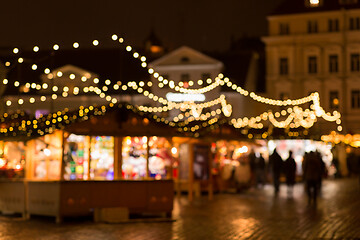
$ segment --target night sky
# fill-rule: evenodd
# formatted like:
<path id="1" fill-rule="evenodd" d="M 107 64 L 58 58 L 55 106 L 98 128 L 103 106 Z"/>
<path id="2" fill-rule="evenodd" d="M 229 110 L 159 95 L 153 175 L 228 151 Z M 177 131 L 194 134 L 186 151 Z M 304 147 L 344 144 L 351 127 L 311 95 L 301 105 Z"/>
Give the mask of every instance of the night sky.
<path id="1" fill-rule="evenodd" d="M 142 46 L 144 40 L 149 34 L 152 27 L 156 34 L 166 47 L 173 49 L 183 45 L 187 45 L 196 49 L 206 51 L 220 51 L 228 49 L 232 37 L 236 39 L 245 36 L 263 36 L 267 34 L 267 26 L 266 17 L 282 0 L 222 0 L 184 0 L 180 1 L 162 0 L 149 1 L 145 0 L 134 0 L 129 2 L 114 0 L 39 0 L 33 1 L 23 0 L 1 1 L 0 14 L 1 29 L 0 38 L 0 47 L 29 46 L 37 45 L 44 46 L 49 46 L 54 43 L 69 45 L 75 41 L 89 45 L 93 39 L 109 38 L 113 33 L 122 34 L 129 43 L 136 46 Z M 106 47 L 111 45 L 103 43 Z"/>

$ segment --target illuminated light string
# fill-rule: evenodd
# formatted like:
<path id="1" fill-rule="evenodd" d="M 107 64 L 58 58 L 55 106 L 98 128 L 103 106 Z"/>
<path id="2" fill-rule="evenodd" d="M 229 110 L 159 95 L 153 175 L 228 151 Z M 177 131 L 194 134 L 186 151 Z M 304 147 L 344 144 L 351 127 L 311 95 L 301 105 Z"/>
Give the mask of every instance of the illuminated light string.
<path id="1" fill-rule="evenodd" d="M 270 111 L 265 112 L 255 117 L 247 118 L 247 117 L 235 119 L 235 118 L 231 119 L 230 122 L 235 128 L 240 128 L 249 127 L 259 129 L 263 128 L 261 121 L 269 120 L 272 125 L 278 128 L 297 128 L 301 127 L 308 128 L 312 127 L 317 120 L 316 112 L 308 109 L 307 108 L 304 112 L 302 108 L 295 106 L 292 108 L 288 108 L 287 112 L 284 109 L 281 113 L 279 112 L 274 113 Z M 288 114 L 285 120 L 280 121 L 276 119 L 278 118 L 283 117 Z M 342 122 L 335 120 L 338 125 Z"/>
<path id="2" fill-rule="evenodd" d="M 295 100 L 276 100 L 259 96 L 252 92 L 250 94 L 251 98 L 259 102 L 268 104 L 273 105 L 283 106 L 292 105 L 298 105 L 303 104 L 307 102 L 313 101 L 316 111 L 317 116 L 322 116 L 325 120 L 332 121 L 338 120 L 340 118 L 340 114 L 331 116 L 329 113 L 325 113 L 319 104 L 318 98 L 313 93 L 310 96 Z M 248 92 L 240 87 L 238 87 L 234 84 L 227 78 L 222 81 L 223 75 L 221 74 L 216 78 L 213 84 L 201 89 L 191 89 L 183 88 L 180 86 L 175 86 L 174 81 L 168 81 L 161 76 L 150 67 L 147 71 L 164 84 L 169 84 L 171 88 L 184 93 L 204 93 L 213 89 L 219 85 L 223 85 L 225 84 L 238 92 L 243 95 L 247 96 Z M 133 52 L 133 58 L 140 58 L 142 62 L 142 67 L 146 67 L 146 57 L 140 56 L 137 52 Z M 229 115 L 231 105 L 222 106 L 223 111 L 228 113 L 225 115 Z M 186 107 L 189 108 L 189 105 L 170 103 L 171 104 L 175 104 L 175 108 L 182 108 Z M 155 96 L 155 100 L 159 99 L 163 101 L 159 103 L 167 104 L 166 100 L 162 98 Z M 126 49 L 128 52 L 132 51 L 132 47 L 127 45 Z M 79 43 L 75 42 L 73 45 L 74 48 L 79 48 Z M 92 45 L 96 46 L 100 43 L 96 40 L 94 40 Z M 111 37 L 115 41 L 119 38 L 115 34 Z M 54 45 L 54 50 L 58 50 L 60 46 Z M 37 47 L 33 47 L 35 52 L 40 49 Z M 160 111 L 170 109 L 168 108 L 160 108 Z M 19 52 L 17 48 L 14 51 L 15 55 Z M 122 43 L 124 42 L 121 37 L 118 42 Z M 151 93 L 146 94 L 151 98 Z M 289 125 L 283 123 L 280 125 Z M 34 71 L 38 68 L 33 68 Z M 148 93 L 145 90 L 144 93 Z M 141 92 L 141 88 L 139 88 L 139 89 Z"/>
<path id="3" fill-rule="evenodd" d="M 169 81 L 161 76 L 150 67 L 147 71 L 154 76 L 153 77 L 164 83 L 162 84 L 169 84 L 170 87 L 176 91 L 184 93 L 191 93 L 195 94 L 200 93 L 204 93 L 212 90 L 216 88 L 217 86 L 226 84 L 229 88 L 230 87 L 246 97 L 249 92 L 241 88 L 232 83 L 228 78 L 222 79 L 224 74 L 219 74 L 217 78 L 215 78 L 215 82 L 206 87 L 199 89 L 191 89 L 183 88 L 180 86 L 175 86 L 174 81 Z M 268 104 L 273 105 L 283 106 L 292 105 L 298 105 L 303 104 L 307 102 L 313 101 L 314 105 L 317 109 L 316 111 L 318 116 L 322 116 L 326 120 L 333 121 L 339 118 L 338 116 L 332 116 L 329 113 L 325 114 L 323 110 L 320 110 L 319 104 L 318 97 L 316 98 L 313 94 L 307 97 L 295 100 L 276 100 L 259 96 L 252 92 L 250 94 L 251 98 L 259 102 Z M 192 103 L 190 108 L 189 104 L 179 104 L 170 102 L 168 107 L 145 109 L 147 108 L 140 108 L 143 110 L 152 112 L 157 111 L 166 111 L 170 110 L 174 108 L 177 109 L 192 108 L 192 111 L 195 116 L 200 115 L 196 112 L 203 108 L 201 104 L 195 109 Z M 156 101 L 158 98 L 160 103 L 167 104 L 167 101 L 162 98 L 156 96 L 152 97 L 152 94 L 144 90 L 144 95 L 149 97 Z M 142 62 L 142 67 L 147 67 L 146 57 L 140 56 L 137 52 L 133 52 L 133 58 L 140 58 Z M 229 111 L 232 105 L 224 105 L 222 102 L 222 109 L 225 116 L 231 116 L 231 111 Z M 95 46 L 99 46 L 99 41 L 94 39 L 93 44 Z M 74 48 L 79 48 L 79 43 L 75 42 L 73 45 Z M 114 41 L 118 40 L 118 36 L 114 34 L 112 37 Z M 128 45 L 125 49 L 130 52 L 133 48 Z M 59 47 L 56 43 L 53 47 L 54 50 L 58 50 Z M 39 47 L 36 46 L 33 48 L 34 52 L 39 51 Z M 13 50 L 14 54 L 19 53 L 18 47 Z M 121 37 L 118 42 L 122 43 L 125 41 Z M 36 65 L 33 65 L 33 70 L 37 69 Z M 142 88 L 138 88 L 138 92 L 142 92 Z M 36 89 L 40 89 L 39 85 L 36 85 Z M 136 90 L 135 84 L 131 86 Z M 67 93 L 62 93 L 65 98 Z M 23 103 L 20 99 L 18 103 Z M 198 83 L 203 81 L 199 79 Z M 57 75 L 60 73 L 58 71 Z"/>
<path id="4" fill-rule="evenodd" d="M 360 147 L 360 134 L 356 134 L 352 135 L 353 134 L 347 134 L 345 135 L 339 134 L 334 131 L 332 131 L 329 135 L 325 135 L 321 136 L 321 140 L 325 142 L 328 142 L 336 144 L 343 143 L 344 143 L 356 148 Z"/>
<path id="5" fill-rule="evenodd" d="M 234 126 L 238 128 L 243 127 L 262 128 L 264 124 L 258 123 L 261 119 L 266 118 L 268 115 L 269 120 L 275 127 L 282 128 L 297 128 L 301 126 L 308 128 L 312 126 L 316 117 L 315 115 L 322 117 L 328 121 L 336 121 L 339 125 L 341 122 L 339 113 L 335 111 L 333 116 L 331 116 L 322 109 L 319 104 L 315 104 L 312 108 L 316 109 L 315 114 L 312 110 L 311 113 L 308 109 L 304 112 L 298 107 L 293 109 L 293 113 L 291 108 L 287 110 L 290 114 L 286 121 L 277 121 L 272 113 L 272 112 L 258 116 L 249 120 L 246 117 L 242 120 L 236 120 Z M 183 110 L 190 109 L 192 112 L 193 116 L 186 120 L 184 126 L 195 120 L 206 120 L 215 114 L 203 114 L 199 115 L 201 111 L 206 105 L 202 104 L 198 109 L 194 103 L 187 103 L 185 104 L 174 104 L 178 106 L 173 106 L 169 107 L 167 106 L 155 108 L 150 108 L 143 106 L 138 107 L 140 111 L 156 112 L 167 111 L 176 107 Z M 225 96 L 224 98 L 223 94 L 220 98 L 210 102 L 209 106 L 214 106 L 210 104 L 213 103 L 221 103 L 223 112 L 226 117 L 230 116 L 231 112 L 231 105 L 226 104 Z M 117 99 L 103 93 L 100 88 L 91 86 L 87 91 L 94 92 L 100 96 L 98 97 L 105 98 L 108 102 L 116 103 Z M 312 121 L 298 120 L 303 119 L 298 116 L 309 116 Z M 173 119 L 175 123 L 184 118 L 179 116 Z M 315 93 L 314 95 L 316 100 L 318 100 L 314 103 L 319 102 L 319 96 Z M 297 116 L 295 123 L 290 124 L 295 117 L 293 116 Z M 130 86 L 134 86 L 135 82 L 130 82 L 128 83 Z M 279 117 L 281 113 L 275 113 L 275 116 Z M 195 128 L 184 128 L 186 132 L 186 130 L 190 130 Z M 46 100 L 45 96 L 40 97 L 43 98 L 42 101 Z M 220 109 L 216 109 L 219 115 L 220 113 Z M 286 115 L 286 112 L 282 111 L 282 115 Z M 235 119 L 232 119 L 231 122 L 234 123 Z M 227 110 L 229 114 L 225 114 Z M 126 87 L 121 89 L 126 90 Z M 118 85 L 119 89 L 121 87 Z M 151 98 L 154 100 L 154 97 Z"/>
<path id="6" fill-rule="evenodd" d="M 231 82 L 228 78 L 222 79 L 224 77 L 222 73 L 220 73 L 213 83 L 204 88 L 196 89 L 190 89 L 184 88 L 179 85 L 175 86 L 174 81 L 165 79 L 158 73 L 153 69 L 149 67 L 148 71 L 152 76 L 160 81 L 164 84 L 169 84 L 170 88 L 183 93 L 193 93 L 191 94 L 205 93 L 214 89 L 218 86 L 226 84 L 229 87 L 241 94 L 241 95 L 248 96 L 249 92 Z M 293 105 L 300 105 L 312 101 L 311 95 L 300 99 L 292 100 L 278 100 L 262 97 L 258 95 L 251 91 L 250 97 L 256 101 L 267 104 L 272 105 L 282 106 Z M 142 60 L 141 66 L 145 68 L 149 64 L 147 64 L 145 56 L 141 56 L 138 52 L 134 52 L 133 51 L 133 47 L 131 45 L 127 45 L 125 49 L 129 52 L 133 52 L 133 58 Z M 116 41 L 120 43 L 124 43 L 124 38 L 120 37 L 120 39 L 115 33 L 111 37 L 113 41 Z M 77 42 L 73 42 L 73 48 L 77 49 L 81 45 Z M 60 45 L 54 43 L 53 48 L 56 51 L 60 49 Z M 98 46 L 100 41 L 94 40 L 92 41 L 93 46 Z M 19 48 L 14 48 L 13 51 L 14 54 L 18 54 L 20 52 Z M 33 51 L 35 52 L 39 51 L 39 47 L 34 45 Z M 205 82 L 201 78 L 198 82 Z M 33 70 L 37 70 L 36 66 Z M 211 80 L 210 78 L 206 80 Z"/>
<path id="7" fill-rule="evenodd" d="M 221 110 L 217 109 L 216 111 L 212 111 L 211 113 L 201 114 L 203 108 L 211 107 L 216 104 L 221 104 L 223 113 L 227 117 L 231 115 L 232 109 L 231 105 L 226 103 L 225 95 L 221 95 L 219 98 L 205 104 L 198 106 L 192 102 L 190 103 L 185 103 L 184 106 L 172 106 L 156 107 L 136 106 L 140 111 L 147 112 L 157 112 L 168 111 L 174 108 L 178 107 L 184 111 L 187 110 L 191 110 L 183 114 L 180 114 L 176 117 L 174 117 L 173 122 L 177 122 L 180 120 L 184 119 L 184 116 L 188 118 L 185 122 L 192 122 L 190 121 L 200 120 L 204 121 L 217 114 L 221 114 Z M 116 98 L 113 98 L 109 95 L 105 98 L 109 101 L 111 98 L 113 103 L 117 102 Z M 103 94 L 100 90 L 95 92 L 104 97 L 107 94 Z M 167 103 L 172 104 L 172 101 Z"/>
<path id="8" fill-rule="evenodd" d="M 199 129 L 200 129 L 201 125 L 198 125 L 200 124 L 191 127 L 187 127 L 186 125 L 192 121 L 196 120 L 195 117 L 191 117 L 185 122 L 187 122 L 185 125 L 181 126 L 181 124 L 176 125 L 178 124 L 176 122 L 178 121 L 175 116 L 175 120 L 173 121 L 166 120 L 165 118 L 160 118 L 155 115 L 152 117 L 173 127 L 174 127 L 178 126 L 178 130 L 181 132 L 193 132 Z M 213 118 L 204 123 L 202 123 L 203 128 L 204 127 L 214 124 L 218 121 L 218 118 Z M 206 120 L 209 118 L 207 113 L 199 117 L 203 119 L 201 120 Z M 219 109 L 215 110 L 217 111 L 213 111 L 216 113 L 221 114 L 221 110 Z M 140 111 L 141 111 L 137 105 L 137 107 L 130 105 L 128 105 L 138 109 Z M 107 97 L 111 98 L 112 97 L 108 95 Z M 212 112 L 210 115 L 214 115 Z"/>
<path id="9" fill-rule="evenodd" d="M 52 133 L 55 129 L 61 129 L 65 125 L 69 124 L 75 120 L 79 118 L 82 120 L 87 120 L 91 111 L 93 112 L 93 115 L 103 115 L 106 111 L 106 107 L 102 106 L 98 108 L 92 106 L 85 108 L 81 106 L 78 111 L 78 112 L 71 115 L 68 113 L 68 109 L 54 113 L 48 114 L 47 116 L 43 116 L 38 119 L 28 120 L 23 120 L 20 122 L 12 123 L 8 126 L 2 127 L 1 125 L 0 132 L 6 135 L 12 133 L 12 137 L 20 134 L 28 136 L 35 134 L 43 135 L 48 133 Z M 42 129 L 43 126 L 46 129 Z"/>
<path id="10" fill-rule="evenodd" d="M 127 45 L 124 49 L 128 52 L 132 52 L 132 56 L 137 59 L 141 60 L 141 65 L 144 69 L 145 68 L 147 67 L 146 58 L 145 56 L 141 56 L 138 52 L 133 52 L 133 46 Z M 120 43 L 120 44 L 124 43 L 124 39 L 122 37 L 118 37 L 115 33 L 111 37 L 112 40 Z M 22 63 L 27 62 L 31 62 L 30 58 L 23 59 L 25 58 L 19 56 L 17 62 L 21 64 Z M 16 47 L 14 47 L 12 52 L 13 54 L 18 55 L 21 53 L 20 48 Z M 92 46 L 96 47 L 100 45 L 100 41 L 96 39 L 92 41 Z M 80 48 L 80 43 L 76 41 L 72 44 L 72 48 L 76 49 Z M 61 47 L 57 44 L 55 44 L 51 47 L 54 51 L 58 51 Z M 33 63 L 31 65 L 31 69 L 35 71 L 35 70 L 39 70 L 37 64 Z M 45 74 L 49 74 L 50 72 L 50 68 L 45 66 L 44 70 Z M 34 52 L 37 52 L 41 49 L 37 46 L 34 46 L 33 49 Z M 6 62 L 6 66 L 10 66 L 11 64 L 10 62 Z"/>
<path id="11" fill-rule="evenodd" d="M 163 104 L 168 104 L 168 106 L 160 107 L 149 107 L 141 106 L 140 110 L 147 112 L 157 112 L 168 111 L 172 109 L 201 109 L 211 107 L 217 104 L 221 103 L 223 108 L 224 114 L 229 116 L 231 113 L 231 106 L 228 104 L 226 104 L 225 96 L 222 95 L 218 98 L 214 100 L 200 104 L 196 104 L 192 102 L 178 103 L 168 101 L 165 99 L 157 96 L 147 91 L 143 91 L 143 88 L 137 86 L 136 82 L 129 82 L 128 86 L 141 93 L 145 96 L 154 101 L 157 101 Z M 94 92 L 98 94 L 101 98 L 107 98 L 108 101 L 112 100 L 114 104 L 115 98 L 108 97 L 103 91 L 108 91 L 108 87 L 103 85 L 102 89 L 92 86 L 82 88 L 84 92 Z M 28 88 L 32 88 L 38 90 L 44 90 L 48 89 L 48 83 L 40 84 L 34 84 L 27 83 L 24 85 Z M 58 94 L 59 87 L 55 85 L 51 90 L 55 93 L 50 97 L 54 100 L 58 98 Z M 60 93 L 62 97 L 68 97 L 70 88 L 65 86 Z M 119 89 L 125 91 L 127 90 L 127 86 L 119 84 L 112 85 L 114 89 L 117 90 Z M 80 90 L 78 87 L 74 87 L 73 91 L 74 95 L 79 94 Z M 25 103 L 24 98 L 18 98 L 18 104 L 21 105 Z M 30 96 L 29 101 L 31 103 L 36 103 L 36 98 Z M 47 97 L 43 95 L 40 97 L 40 101 L 46 101 Z M 20 84 L 17 80 L 13 85 L 20 88 Z M 12 105 L 11 101 L 7 99 L 6 104 L 8 106 Z M 146 84 L 144 82 L 140 82 L 140 85 L 144 86 Z M 149 81 L 146 85 L 151 86 L 152 83 Z M 7 80 L 3 82 L 7 84 Z M 110 79 L 105 80 L 110 82 Z M 93 79 L 95 80 L 100 81 L 97 79 Z"/>

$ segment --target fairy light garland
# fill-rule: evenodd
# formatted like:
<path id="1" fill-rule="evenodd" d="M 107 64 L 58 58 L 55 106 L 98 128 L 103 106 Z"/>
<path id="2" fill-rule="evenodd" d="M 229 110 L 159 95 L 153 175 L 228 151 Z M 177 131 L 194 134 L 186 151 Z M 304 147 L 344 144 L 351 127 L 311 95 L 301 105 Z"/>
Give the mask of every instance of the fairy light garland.
<path id="1" fill-rule="evenodd" d="M 210 91 L 221 85 L 225 85 L 244 96 L 248 96 L 258 102 L 276 106 L 296 106 L 310 102 L 313 102 L 313 111 L 304 111 L 300 108 L 293 108 L 293 110 L 285 120 L 280 121 L 276 120 L 277 116 L 267 111 L 267 118 L 275 127 L 284 128 L 297 128 L 301 126 L 307 128 L 312 127 L 317 117 L 321 117 L 327 121 L 334 121 L 339 125 L 337 130 L 342 129 L 340 120 L 341 114 L 335 111 L 334 114 L 326 113 L 320 105 L 319 94 L 315 93 L 303 98 L 292 100 L 277 100 L 260 96 L 253 92 L 249 92 L 233 83 L 221 73 L 215 79 L 213 83 L 211 79 L 206 80 L 209 85 L 198 89 L 192 89 L 184 88 L 179 85 L 175 85 L 174 81 L 166 79 L 150 67 L 147 72 L 164 85 L 168 84 L 170 88 L 182 93 L 191 94 L 205 93 Z M 226 103 L 225 97 L 221 96 L 214 100 L 204 103 L 197 104 L 192 102 L 177 103 L 168 101 L 143 89 L 143 86 L 139 86 L 134 82 L 130 82 L 126 85 L 116 84 L 112 85 L 115 90 L 120 90 L 125 91 L 129 88 L 132 88 L 145 96 L 166 106 L 158 107 L 154 107 L 138 106 L 138 110 L 146 112 L 159 112 L 168 111 L 173 109 L 190 110 L 193 116 L 189 116 L 186 122 L 187 124 L 194 120 L 206 120 L 212 116 L 205 115 L 201 114 L 201 110 L 221 103 L 221 110 L 226 117 L 230 117 L 232 110 L 232 106 Z M 264 125 L 257 120 L 265 118 L 265 113 L 253 118 L 243 118 L 242 120 L 231 119 L 231 123 L 236 127 L 245 127 L 262 128 Z M 103 98 L 110 102 L 116 103 L 117 99 L 105 94 L 108 88 L 99 89 L 93 86 L 83 88 L 83 92 L 94 92 Z M 132 46 L 126 45 L 125 50 L 132 53 L 133 57 L 140 60 L 143 68 L 147 67 L 146 57 L 141 55 L 133 50 Z M 49 86 L 32 83 L 26 84 L 36 90 L 46 89 Z M 119 37 L 114 33 L 111 38 L 115 41 L 124 44 L 124 39 Z M 44 72 L 50 80 L 54 77 L 49 68 L 45 68 Z M 61 96 L 67 97 L 69 93 L 69 89 L 63 89 Z M 189 128 L 184 127 L 182 131 L 192 131 L 198 127 Z M 61 47 L 57 44 L 53 44 L 53 50 L 57 51 Z M 72 46 L 76 49 L 80 47 L 79 42 L 74 42 Z M 19 48 L 13 48 L 13 54 L 19 54 Z M 100 44 L 99 40 L 94 40 L 92 45 L 97 46 Z M 39 69 L 36 64 L 30 65 L 34 71 Z M 32 51 L 37 52 L 41 49 L 37 46 L 34 46 Z M 214 120 L 209 120 L 209 124 L 213 124 L 218 121 L 216 117 Z M 59 87 L 53 86 L 52 92 L 57 92 Z M 199 79 L 197 84 L 201 85 L 206 81 Z M 17 101 L 20 105 L 25 102 L 22 98 Z M 40 101 L 46 101 L 46 96 L 41 96 Z M 35 103 L 35 98 L 29 98 L 30 103 Z M 17 62 L 23 63 L 24 59 L 19 57 Z M 74 73 L 69 75 L 70 80 L 75 78 Z M 55 77 L 61 77 L 62 75 L 59 70 Z M 19 87 L 19 82 L 14 82 L 14 86 Z M 78 94 L 80 89 L 78 87 L 74 94 Z M 7 84 L 8 80 L 4 78 L 3 83 Z M 56 99 L 57 95 L 53 93 L 52 98 Z M 106 85 L 110 85 L 111 81 L 108 79 Z M 11 62 L 6 62 L 6 66 L 10 66 Z M 182 121 L 183 117 L 180 119 L 178 114 L 177 119 Z M 6 101 L 7 106 L 12 102 Z M 151 82 L 148 82 L 147 86 L 151 86 Z M 172 126 L 175 122 L 170 122 Z"/>
<path id="2" fill-rule="evenodd" d="M 258 95 L 253 92 L 250 93 L 242 88 L 231 82 L 229 78 L 224 78 L 224 74 L 220 73 L 213 83 L 203 88 L 197 89 L 190 89 L 184 88 L 178 85 L 175 85 L 173 80 L 167 80 L 152 68 L 148 68 L 148 73 L 152 75 L 156 79 L 162 82 L 164 85 L 169 84 L 170 88 L 182 93 L 187 93 L 194 94 L 205 93 L 210 91 L 214 89 L 220 85 L 225 85 L 239 93 L 244 96 L 250 96 L 254 100 L 263 103 L 271 105 L 283 106 L 294 105 L 300 105 L 312 101 L 312 97 L 308 96 L 300 99 L 292 100 L 278 100 L 262 97 Z M 148 66 L 145 56 L 141 56 L 138 52 L 134 51 L 132 45 L 126 45 L 125 50 L 132 53 L 133 58 L 141 60 L 141 66 L 144 68 Z M 115 34 L 111 36 L 111 40 L 119 42 L 120 44 L 124 44 L 124 39 L 120 37 L 120 38 Z M 73 48 L 77 49 L 81 45 L 77 42 L 73 42 Z M 99 40 L 93 40 L 93 46 L 99 46 Z M 56 52 L 60 48 L 58 44 L 54 44 L 53 48 Z M 13 51 L 14 54 L 19 54 L 20 51 L 19 48 L 14 48 Z M 35 52 L 39 50 L 39 46 L 34 46 L 33 51 Z M 203 82 L 205 81 L 200 79 L 199 81 Z M 37 66 L 36 68 L 32 70 L 37 70 Z"/>

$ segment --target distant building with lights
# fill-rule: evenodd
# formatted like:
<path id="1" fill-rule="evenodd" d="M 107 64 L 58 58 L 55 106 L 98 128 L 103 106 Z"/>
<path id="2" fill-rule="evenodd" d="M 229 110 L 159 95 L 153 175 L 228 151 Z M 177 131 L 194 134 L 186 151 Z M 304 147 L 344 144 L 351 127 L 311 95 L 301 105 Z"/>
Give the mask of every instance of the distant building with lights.
<path id="1" fill-rule="evenodd" d="M 344 133 L 360 133 L 360 118 L 360 1 L 356 0 L 286 0 L 268 17 L 269 35 L 262 38 L 266 46 L 266 79 L 267 91 L 271 97 L 276 99 L 299 98 L 306 96 L 313 92 L 319 92 L 321 103 L 325 110 L 330 112 L 339 111 L 342 115 L 342 129 Z M 328 134 L 335 125 L 321 121 L 317 128 L 319 134 Z"/>

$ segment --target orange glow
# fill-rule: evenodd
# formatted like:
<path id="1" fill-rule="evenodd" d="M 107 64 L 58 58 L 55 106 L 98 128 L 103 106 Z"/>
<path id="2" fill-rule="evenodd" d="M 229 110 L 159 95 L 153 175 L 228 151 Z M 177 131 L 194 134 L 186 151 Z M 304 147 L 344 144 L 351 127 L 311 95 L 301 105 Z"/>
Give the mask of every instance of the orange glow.
<path id="1" fill-rule="evenodd" d="M 162 48 L 159 46 L 151 46 L 150 49 L 151 52 L 154 53 L 158 53 L 162 52 Z"/>

